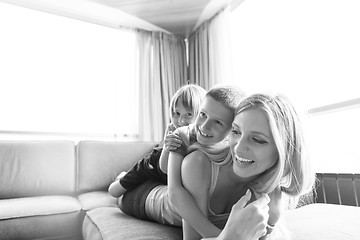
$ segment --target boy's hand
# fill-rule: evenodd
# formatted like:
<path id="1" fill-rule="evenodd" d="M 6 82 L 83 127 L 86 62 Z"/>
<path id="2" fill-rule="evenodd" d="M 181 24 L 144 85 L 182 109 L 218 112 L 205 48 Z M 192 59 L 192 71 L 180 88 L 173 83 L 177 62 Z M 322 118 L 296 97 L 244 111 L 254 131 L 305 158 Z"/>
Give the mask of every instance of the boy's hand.
<path id="1" fill-rule="evenodd" d="M 229 218 L 225 227 L 221 233 L 218 239 L 234 240 L 236 239 L 245 240 L 256 240 L 263 236 L 267 233 L 267 224 L 269 216 L 269 208 L 268 204 L 270 200 L 269 196 L 267 194 L 263 194 L 260 198 L 253 202 L 247 205 L 251 198 L 251 192 L 248 190 L 246 194 L 235 204 L 233 206 Z"/>
<path id="2" fill-rule="evenodd" d="M 180 137 L 179 136 L 175 134 L 170 131 L 165 137 L 164 142 L 164 149 L 167 151 L 171 151 L 175 150 L 179 147 L 180 147 L 182 142 Z"/>

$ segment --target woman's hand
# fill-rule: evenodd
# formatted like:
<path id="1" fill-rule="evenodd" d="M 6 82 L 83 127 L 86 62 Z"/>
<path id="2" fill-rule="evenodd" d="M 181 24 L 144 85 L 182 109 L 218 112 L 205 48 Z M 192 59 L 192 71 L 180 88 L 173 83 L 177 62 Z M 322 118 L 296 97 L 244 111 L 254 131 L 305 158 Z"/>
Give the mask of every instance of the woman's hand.
<path id="1" fill-rule="evenodd" d="M 262 196 L 255 201 L 247 205 L 251 198 L 251 192 L 248 190 L 244 196 L 233 206 L 227 222 L 225 227 L 217 239 L 220 240 L 256 240 L 263 236 L 267 233 L 267 224 L 269 216 L 269 207 L 270 197 L 266 194 L 262 194 Z"/>

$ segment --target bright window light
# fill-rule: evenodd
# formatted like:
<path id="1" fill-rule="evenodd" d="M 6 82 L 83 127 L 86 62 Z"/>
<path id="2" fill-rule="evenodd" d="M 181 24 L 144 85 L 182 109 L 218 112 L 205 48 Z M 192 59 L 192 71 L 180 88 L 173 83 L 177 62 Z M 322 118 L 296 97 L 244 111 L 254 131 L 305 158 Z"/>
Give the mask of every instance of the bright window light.
<path id="1" fill-rule="evenodd" d="M 286 94 L 298 108 L 305 113 L 311 109 L 360 98 L 358 84 L 360 77 L 360 36 L 357 29 L 360 29 L 360 2 L 356 0 L 345 0 L 341 1 L 327 0 L 307 0 L 299 1 L 277 0 L 273 1 L 261 0 L 245 1 L 234 10 L 231 15 L 232 31 L 232 45 L 234 81 L 250 93 L 259 91 L 280 92 Z M 312 157 L 316 172 L 341 172 L 360 173 L 360 154 L 357 150 L 359 143 L 357 138 L 360 133 L 360 105 L 358 104 L 349 109 L 334 109 L 334 111 L 307 115 L 307 125 Z"/>
<path id="2" fill-rule="evenodd" d="M 0 107 L 1 111 L 0 126 L 0 131 L 18 131 L 66 133 L 79 133 L 109 136 L 137 135 L 137 113 L 135 71 L 135 37 L 131 31 L 115 29 L 12 5 L 0 3 L 0 29 L 1 33 L 0 44 Z"/>

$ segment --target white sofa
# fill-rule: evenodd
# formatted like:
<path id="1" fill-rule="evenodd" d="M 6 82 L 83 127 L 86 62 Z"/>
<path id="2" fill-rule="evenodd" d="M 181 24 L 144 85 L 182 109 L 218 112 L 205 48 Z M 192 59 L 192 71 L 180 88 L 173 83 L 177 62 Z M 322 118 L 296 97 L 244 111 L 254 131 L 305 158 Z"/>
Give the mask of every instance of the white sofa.
<path id="1" fill-rule="evenodd" d="M 181 229 L 160 224 L 136 219 L 123 213 L 118 207 L 117 200 L 107 193 L 108 186 L 121 171 L 128 170 L 135 162 L 139 160 L 156 145 L 152 142 L 125 142 L 81 141 L 77 144 L 69 141 L 0 141 L 0 239 L 37 239 L 106 240 L 137 239 L 182 239 Z M 317 203 L 304 206 L 286 213 L 283 219 L 290 231 L 291 239 L 296 240 L 360 240 L 360 208 L 353 206 L 345 206 L 337 204 L 327 204 Z M 360 200 L 360 190 L 356 192 L 360 185 L 360 177 L 351 182 L 355 187 L 355 196 Z M 332 201 L 333 195 L 327 183 L 323 181 L 321 194 L 325 188 L 329 192 L 328 199 Z M 342 183 L 344 190 L 347 187 Z"/>

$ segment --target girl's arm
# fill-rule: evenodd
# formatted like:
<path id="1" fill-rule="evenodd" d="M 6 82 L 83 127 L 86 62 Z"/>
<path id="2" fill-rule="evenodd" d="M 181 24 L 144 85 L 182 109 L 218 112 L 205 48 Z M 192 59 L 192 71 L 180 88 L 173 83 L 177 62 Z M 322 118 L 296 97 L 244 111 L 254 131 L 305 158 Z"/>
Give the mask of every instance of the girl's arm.
<path id="1" fill-rule="evenodd" d="M 163 147 L 159 161 L 159 165 L 161 170 L 163 173 L 167 173 L 168 165 L 169 151 L 168 151 L 164 148 Z"/>
<path id="2" fill-rule="evenodd" d="M 186 156 L 183 168 L 182 166 L 183 158 L 178 154 L 171 152 L 169 156 L 169 167 L 168 182 L 170 199 L 184 221 L 183 230 L 183 239 L 198 239 L 202 237 L 208 237 L 217 236 L 221 231 L 209 221 L 207 217 L 208 191 L 210 186 L 211 172 L 211 165 L 206 155 L 201 152 L 197 151 Z M 185 186 L 189 190 L 189 192 L 183 187 L 182 182 Z"/>
<path id="3" fill-rule="evenodd" d="M 180 137 L 177 134 L 170 132 L 165 136 L 164 141 L 164 147 L 163 147 L 159 161 L 159 165 L 162 172 L 167 173 L 168 169 L 168 160 L 170 151 L 173 151 L 180 147 L 182 142 Z"/>
<path id="4" fill-rule="evenodd" d="M 167 173 L 168 167 L 168 162 L 169 152 L 175 150 L 179 147 L 180 147 L 182 142 L 180 137 L 176 134 L 174 134 L 175 129 L 174 124 L 170 123 L 165 131 L 163 143 L 164 144 L 159 161 L 159 165 L 162 172 Z"/>

